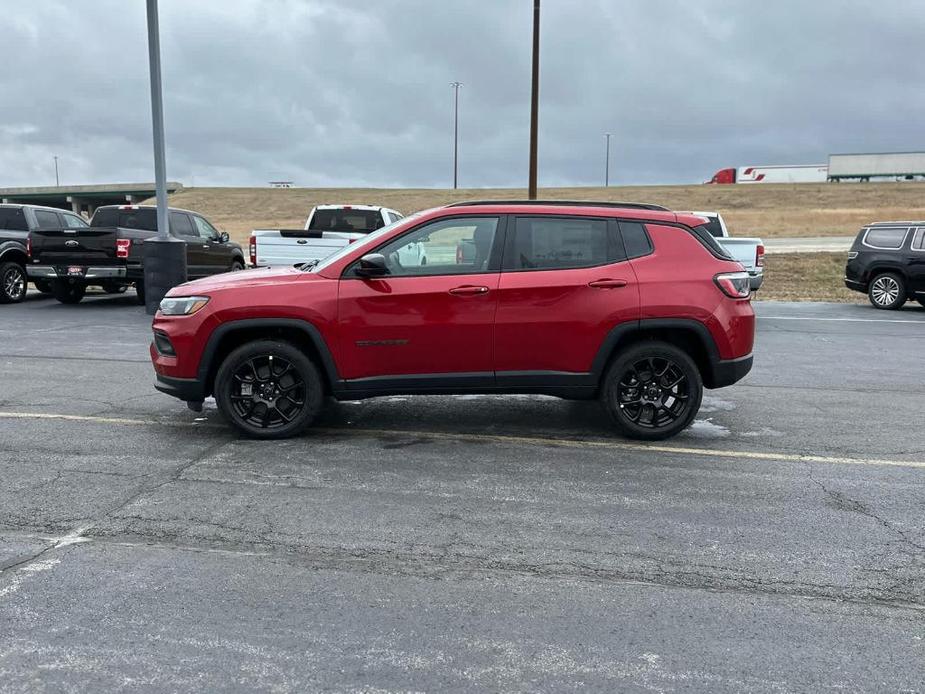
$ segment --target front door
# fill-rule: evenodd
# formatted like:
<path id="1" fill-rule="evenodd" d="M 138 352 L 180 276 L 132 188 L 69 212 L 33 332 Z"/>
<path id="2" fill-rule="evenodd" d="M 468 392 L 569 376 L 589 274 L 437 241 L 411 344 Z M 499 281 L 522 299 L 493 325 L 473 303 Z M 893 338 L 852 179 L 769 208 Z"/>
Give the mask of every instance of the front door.
<path id="1" fill-rule="evenodd" d="M 537 376 L 546 382 L 554 375 L 564 381 L 579 380 L 591 372 L 594 359 L 609 331 L 617 324 L 639 318 L 639 292 L 634 271 L 627 259 L 616 222 L 601 218 L 581 218 L 569 216 L 518 216 L 509 226 L 505 247 L 495 331 L 495 361 L 498 384 L 504 386 L 529 385 Z"/>
<path id="2" fill-rule="evenodd" d="M 203 261 L 203 274 L 215 274 L 228 271 L 231 263 L 231 257 L 228 245 L 222 242 L 220 233 L 206 220 L 196 215 L 191 215 L 202 241 Z"/>
<path id="3" fill-rule="evenodd" d="M 355 383 L 351 387 L 388 389 L 399 386 L 424 389 L 457 386 L 490 387 L 493 383 L 493 326 L 498 295 L 501 235 L 500 217 L 467 216 L 438 220 L 416 228 L 374 251 L 385 256 L 389 274 L 375 278 L 359 278 L 349 266 L 339 283 L 339 332 L 342 376 L 349 381 L 377 379 Z M 465 245 L 472 251 L 462 254 L 461 245 Z"/>
<path id="4" fill-rule="evenodd" d="M 203 270 L 206 259 L 206 251 L 203 247 L 203 242 L 196 227 L 187 213 L 173 210 L 169 212 L 169 223 L 172 234 L 186 243 L 187 249 L 187 276 L 191 279 L 204 276 Z"/>

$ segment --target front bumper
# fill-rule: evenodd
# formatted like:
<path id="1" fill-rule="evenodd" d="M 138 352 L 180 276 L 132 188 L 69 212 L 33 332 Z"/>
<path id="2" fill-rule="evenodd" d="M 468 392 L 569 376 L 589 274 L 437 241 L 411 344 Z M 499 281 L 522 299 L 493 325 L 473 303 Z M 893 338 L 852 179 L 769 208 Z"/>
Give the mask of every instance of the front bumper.
<path id="1" fill-rule="evenodd" d="M 711 376 L 708 382 L 705 382 L 706 387 L 712 389 L 724 387 L 734 384 L 746 376 L 751 370 L 753 363 L 753 354 L 735 359 L 714 361 L 711 365 Z"/>
<path id="2" fill-rule="evenodd" d="M 85 280 L 112 279 L 124 279 L 126 275 L 126 267 L 90 266 L 86 267 L 84 274 L 79 276 L 71 276 L 67 274 L 67 266 L 32 265 L 27 267 L 27 274 L 30 279 L 62 279 Z"/>

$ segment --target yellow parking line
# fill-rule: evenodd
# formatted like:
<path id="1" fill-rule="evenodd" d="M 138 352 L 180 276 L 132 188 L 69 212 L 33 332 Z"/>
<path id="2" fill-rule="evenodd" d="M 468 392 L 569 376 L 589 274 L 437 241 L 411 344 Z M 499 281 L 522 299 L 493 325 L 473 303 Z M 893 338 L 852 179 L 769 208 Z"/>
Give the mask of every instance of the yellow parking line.
<path id="1" fill-rule="evenodd" d="M 749 451 L 675 446 L 662 444 L 638 443 L 604 440 L 445 432 L 343 427 L 312 428 L 311 432 L 334 435 L 419 437 L 433 440 L 486 442 L 519 445 L 606 449 L 621 451 L 714 457 L 745 460 L 800 462 L 845 465 L 892 466 L 925 469 L 925 461 L 915 461 L 785 453 L 769 451 Z M 57 420 L 121 425 L 146 426 L 223 427 L 214 423 L 202 422 L 161 421 L 150 419 L 136 419 L 50 413 L 7 412 L 0 411 L 0 419 L 20 419 Z"/>

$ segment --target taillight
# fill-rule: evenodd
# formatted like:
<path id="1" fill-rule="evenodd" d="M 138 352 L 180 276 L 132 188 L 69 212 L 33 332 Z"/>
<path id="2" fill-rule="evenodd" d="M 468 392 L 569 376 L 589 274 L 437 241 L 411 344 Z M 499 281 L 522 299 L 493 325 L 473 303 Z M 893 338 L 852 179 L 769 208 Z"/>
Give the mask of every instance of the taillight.
<path id="1" fill-rule="evenodd" d="M 252 266 L 256 266 L 256 237 L 252 235 L 249 240 L 249 250 L 250 262 Z"/>
<path id="2" fill-rule="evenodd" d="M 756 250 L 756 256 L 755 263 L 756 267 L 764 267 L 764 262 L 765 248 L 762 244 L 758 244 Z"/>
<path id="3" fill-rule="evenodd" d="M 714 281 L 719 288 L 729 297 L 735 299 L 747 299 L 750 294 L 750 280 L 747 272 L 732 272 L 730 273 L 722 273 L 715 276 Z"/>
<path id="4" fill-rule="evenodd" d="M 26 249 L 26 254 L 29 259 L 33 258 L 32 257 L 32 243 L 31 234 L 27 236 Z"/>
<path id="5" fill-rule="evenodd" d="M 130 250 L 131 246 L 131 239 L 116 239 L 116 257 L 119 258 L 125 259 L 129 257 Z"/>

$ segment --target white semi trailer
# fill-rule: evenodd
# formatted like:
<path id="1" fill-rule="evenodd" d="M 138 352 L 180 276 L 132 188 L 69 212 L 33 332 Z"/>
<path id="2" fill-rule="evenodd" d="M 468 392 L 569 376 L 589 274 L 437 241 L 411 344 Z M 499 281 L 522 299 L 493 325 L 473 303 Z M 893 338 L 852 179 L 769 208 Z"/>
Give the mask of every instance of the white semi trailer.
<path id="1" fill-rule="evenodd" d="M 904 153 L 835 154 L 829 156 L 828 180 L 833 181 L 849 180 L 866 181 L 877 178 L 888 178 L 898 180 L 912 180 L 925 177 L 925 152 L 906 152 Z"/>

